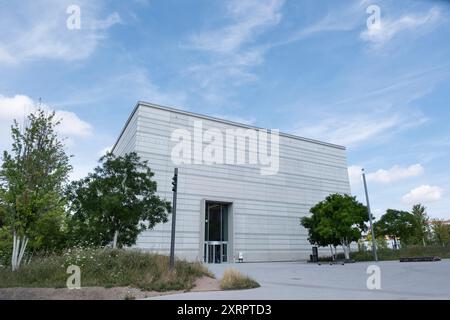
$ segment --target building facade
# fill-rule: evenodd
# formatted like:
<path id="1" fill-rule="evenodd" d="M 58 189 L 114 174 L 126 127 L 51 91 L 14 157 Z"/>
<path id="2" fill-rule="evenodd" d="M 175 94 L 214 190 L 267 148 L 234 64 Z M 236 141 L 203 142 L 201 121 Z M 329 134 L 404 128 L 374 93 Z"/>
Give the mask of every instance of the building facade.
<path id="1" fill-rule="evenodd" d="M 158 187 L 158 195 L 172 201 L 172 179 L 174 168 L 179 167 L 175 251 L 177 257 L 211 263 L 245 261 L 292 261 L 309 259 L 311 247 L 307 239 L 307 231 L 300 224 L 300 218 L 309 214 L 309 209 L 331 193 L 350 193 L 345 147 L 281 133 L 274 130 L 268 131 L 251 126 L 148 103 L 138 102 L 112 150 L 114 154 L 119 155 L 134 151 L 144 160 L 148 160 Z M 158 225 L 154 229 L 143 232 L 138 238 L 136 247 L 166 254 L 170 250 L 171 220 L 167 223 Z"/>

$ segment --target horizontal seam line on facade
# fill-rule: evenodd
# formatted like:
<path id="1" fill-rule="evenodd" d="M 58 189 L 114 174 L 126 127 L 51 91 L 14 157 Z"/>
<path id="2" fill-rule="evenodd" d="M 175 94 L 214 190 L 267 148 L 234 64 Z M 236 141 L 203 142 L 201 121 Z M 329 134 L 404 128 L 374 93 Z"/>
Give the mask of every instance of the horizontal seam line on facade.
<path id="1" fill-rule="evenodd" d="M 297 150 L 308 154 L 313 156 L 318 155 L 324 156 L 324 157 L 341 161 L 345 159 L 343 156 L 335 155 L 328 153 L 315 150 L 312 150 L 305 148 L 293 146 L 286 144 L 282 144 L 283 148 L 291 149 L 289 151 L 293 151 Z M 144 129 L 145 127 L 141 126 L 140 128 L 136 129 L 136 133 L 133 134 L 133 137 L 138 141 L 140 140 L 136 139 L 142 134 L 142 141 L 146 142 L 146 136 L 149 136 L 150 138 L 157 137 L 167 139 L 171 142 L 173 141 L 166 135 L 155 133 L 146 132 Z M 156 143 L 156 144 L 164 147 L 168 147 L 168 144 L 164 143 Z M 240 149 L 239 147 L 238 151 L 242 151 L 249 152 L 249 150 L 245 149 Z M 222 147 L 226 150 L 226 145 Z M 285 157 L 290 158 L 297 159 L 292 157 Z M 234 144 L 236 147 L 237 148 L 237 144 Z"/>
<path id="2" fill-rule="evenodd" d="M 304 238 L 308 236 L 295 233 L 266 233 L 268 232 L 263 233 L 259 233 L 243 232 L 235 232 L 234 235 L 237 236 L 237 235 L 242 236 L 248 235 L 257 236 L 267 237 L 270 236 L 292 236 Z M 275 239 L 269 238 L 271 239 L 269 240 L 277 240 Z M 283 240 L 281 237 L 280 240 Z"/>
<path id="3" fill-rule="evenodd" d="M 243 202 L 240 202 L 238 207 L 244 209 L 249 209 L 244 206 L 253 206 L 254 203 L 258 203 L 258 206 L 263 207 L 276 207 L 274 208 L 285 207 L 281 204 L 286 204 L 291 205 L 290 209 L 295 209 L 294 206 L 296 207 L 301 206 L 307 209 L 308 210 L 313 206 L 309 204 L 299 203 L 278 202 L 280 206 L 274 205 L 276 204 L 271 204 L 274 201 L 258 200 L 247 199 L 245 200 L 240 200 Z M 184 194 L 179 193 L 180 196 L 178 197 L 180 205 L 184 205 L 184 201 L 201 201 L 197 199 L 193 200 L 192 198 L 184 197 L 184 195 L 189 195 L 186 193 L 182 193 Z M 270 204 L 264 205 L 265 204 L 259 205 L 260 202 L 269 202 Z M 215 200 L 213 199 L 205 198 L 203 194 L 202 200 L 203 199 L 208 200 Z M 260 209 L 253 209 L 256 210 L 264 210 L 264 208 Z M 244 201 L 248 203 L 243 204 Z M 195 210 L 193 209 L 186 209 L 189 210 Z M 250 204 L 246 204 L 249 203 L 250 201 Z M 279 209 L 275 209 L 278 210 L 279 212 Z M 236 205 L 236 203 L 233 204 Z M 191 205 L 193 204 L 188 204 Z M 198 212 L 200 211 L 199 209 Z"/>
<path id="4" fill-rule="evenodd" d="M 182 164 L 187 166 L 189 165 L 193 165 L 197 166 L 201 165 L 205 165 L 209 167 L 218 166 L 223 166 L 227 168 L 240 167 L 238 168 L 253 169 L 254 171 L 258 171 L 262 168 L 258 167 L 255 167 L 259 164 L 225 164 L 227 163 L 219 164 L 203 164 L 205 163 L 198 164 L 194 164 Z M 348 170 L 346 166 L 338 166 L 315 162 L 313 161 L 294 158 L 288 158 L 291 160 L 310 163 L 311 164 L 315 164 L 319 166 L 326 167 Z M 165 155 L 158 153 L 153 152 L 136 147 L 136 152 L 143 154 L 155 155 L 160 156 L 167 159 L 160 159 L 161 161 L 170 162 L 170 156 L 165 154 Z M 293 175 L 284 171 L 280 171 L 276 174 L 281 173 L 287 175 Z M 314 176 L 310 176 L 302 175 L 306 177 L 315 178 Z M 282 159 L 289 159 L 286 157 L 279 157 Z M 253 168 L 248 166 L 256 166 Z M 339 181 L 341 180 L 336 180 Z"/>
<path id="5" fill-rule="evenodd" d="M 303 249 L 303 248 L 282 249 L 272 248 L 256 249 L 258 248 L 245 248 L 244 250 L 243 246 L 236 246 L 236 244 L 233 246 L 235 246 L 234 250 L 235 252 L 239 250 L 239 249 L 243 251 L 244 253 L 246 252 L 255 251 L 259 251 L 263 252 L 268 251 L 305 251 L 310 252 L 308 249 L 308 248 Z"/>
<path id="6" fill-rule="evenodd" d="M 340 193 L 335 190 L 325 189 L 310 188 L 300 187 L 286 187 L 282 189 L 292 189 L 304 191 L 316 191 L 325 193 L 329 194 L 338 193 Z M 184 193 L 182 189 L 180 187 L 180 193 Z M 266 192 L 270 192 L 270 190 L 266 190 Z M 281 201 L 279 201 L 279 203 L 284 203 Z M 240 199 L 236 197 L 234 197 L 237 199 Z M 275 201 L 270 201 L 273 202 L 277 202 Z M 229 199 L 232 197 L 228 197 Z M 233 181 L 235 180 L 230 180 Z M 204 193 L 203 196 L 204 198 Z M 239 198 L 242 199 L 244 198 Z"/>
<path id="7" fill-rule="evenodd" d="M 302 214 L 302 216 L 298 216 L 280 215 L 260 214 L 250 213 L 237 213 L 233 212 L 233 216 L 243 216 L 262 217 L 273 217 L 287 219 L 299 219 L 304 216 L 308 214 Z M 186 211 L 198 213 L 198 211 L 194 210 L 188 210 L 182 209 L 178 211 L 181 213 Z M 189 217 L 192 217 L 194 215 L 189 215 Z M 179 219 L 182 221 L 184 221 L 184 219 Z"/>
<path id="8" fill-rule="evenodd" d="M 288 145 L 283 144 L 284 147 L 289 148 L 295 150 L 299 150 L 306 153 L 310 153 L 313 155 L 319 154 L 327 157 L 334 158 L 337 160 L 343 160 L 343 157 L 338 156 L 323 152 L 315 150 L 311 150 L 299 147 L 288 146 Z M 168 136 L 156 133 L 150 133 L 146 132 L 138 127 L 135 134 L 133 135 L 138 143 L 138 139 L 139 135 L 147 135 L 152 137 L 156 137 L 167 138 L 171 141 L 169 137 Z M 287 159 L 298 160 L 297 158 L 291 157 L 283 157 Z M 165 144 L 157 144 L 165 147 L 169 147 L 169 145 Z M 245 150 L 237 149 L 241 151 L 249 152 L 246 148 Z M 143 136 L 143 140 L 145 143 L 145 136 Z"/>
<path id="9" fill-rule="evenodd" d="M 247 200 L 258 202 L 265 202 L 276 203 L 294 205 L 306 205 L 292 202 L 285 201 L 267 200 L 254 199 L 242 198 L 229 197 L 225 196 L 221 196 L 225 201 L 225 199 L 231 202 L 234 202 L 231 200 L 244 201 L 249 201 Z M 205 199 L 208 200 L 208 196 L 207 198 L 203 193 L 201 194 L 184 192 L 180 192 L 180 194 L 188 195 L 198 197 L 201 199 Z M 211 195 L 210 198 L 212 198 L 216 197 L 215 195 Z M 170 192 L 165 192 L 168 193 Z M 313 206 L 312 204 L 311 207 Z"/>
<path id="10" fill-rule="evenodd" d="M 326 181 L 338 184 L 342 184 L 345 188 L 348 184 L 346 180 L 339 180 L 327 178 L 323 178 L 304 175 L 296 174 L 290 174 L 288 175 L 307 178 L 313 180 L 318 180 L 316 181 L 312 181 L 310 182 L 319 184 L 322 181 Z M 295 187 L 291 187 L 279 184 L 269 183 L 271 182 L 255 181 L 245 181 L 248 183 L 260 184 L 262 182 L 267 185 L 283 187 L 292 188 L 297 188 Z M 186 176 L 198 176 L 205 177 L 213 179 L 223 179 L 219 177 L 209 175 L 192 173 L 187 173 Z M 232 178 L 230 179 L 225 179 L 228 180 L 234 181 L 238 181 L 242 182 L 242 179 Z M 169 173 L 172 171 L 168 170 L 162 169 L 164 170 L 160 170 L 160 172 Z M 225 174 L 224 172 L 224 175 L 230 176 L 230 175 L 234 176 L 238 176 L 240 175 L 232 173 L 230 174 Z M 288 176 L 287 172 L 282 174 L 284 174 Z"/>
<path id="11" fill-rule="evenodd" d="M 234 214 L 233 212 L 233 215 L 240 216 L 244 216 L 261 217 L 269 217 L 273 218 L 274 217 L 278 218 L 295 219 L 299 219 L 302 217 L 298 216 L 278 215 L 262 214 L 256 214 L 248 213 L 250 214 L 244 213 L 238 213 Z"/>
<path id="12" fill-rule="evenodd" d="M 329 154 L 311 150 L 307 150 L 290 146 L 283 145 L 283 149 L 285 147 L 295 150 L 302 150 L 303 155 L 313 158 L 323 159 L 320 161 L 328 160 L 331 162 L 346 162 L 344 157 L 340 156 L 330 156 Z M 166 136 L 159 135 L 155 133 L 155 134 L 146 133 L 140 132 L 138 136 L 143 139 L 136 141 L 143 142 L 147 142 L 148 138 L 144 136 L 140 137 L 139 135 L 158 136 L 166 139 Z M 300 160 L 296 157 L 287 155 L 286 151 L 281 158 L 292 160 Z M 242 151 L 247 154 L 250 152 L 246 149 L 239 149 L 235 151 Z M 168 147 L 168 145 L 160 143 L 154 144 L 164 147 Z M 225 145 L 222 149 L 228 150 Z M 226 158 L 226 151 L 223 157 Z"/>
<path id="13" fill-rule="evenodd" d="M 297 233 L 266 233 L 260 232 L 262 233 L 242 232 L 234 232 L 234 236 L 243 236 L 247 235 L 260 236 L 290 236 L 294 236 L 298 238 L 305 238 L 309 235 L 305 234 Z M 146 232 L 155 233 L 160 233 L 167 234 L 171 233 L 171 230 L 149 230 Z M 191 234 L 200 235 L 200 231 L 180 231 L 178 230 L 175 232 L 180 233 L 184 233 Z M 150 237 L 152 236 L 147 236 L 143 233 L 141 237 L 141 238 Z M 241 237 L 240 239 L 245 239 L 245 237 Z M 269 240 L 277 240 L 275 239 L 269 238 L 271 239 Z M 285 239 L 279 238 L 280 240 L 284 240 Z"/>
<path id="14" fill-rule="evenodd" d="M 171 107 L 164 106 L 156 104 L 143 101 L 138 101 L 136 107 L 143 106 L 148 108 L 152 108 L 180 114 L 203 119 L 210 120 L 214 122 L 218 122 L 232 125 L 240 127 L 258 130 L 267 130 L 267 129 L 227 120 L 200 114 Z M 334 144 L 326 142 L 308 138 L 297 136 L 292 134 L 288 134 L 283 132 L 279 132 L 279 134 L 289 138 L 302 141 L 334 148 L 343 150 L 347 149 L 343 146 Z"/>

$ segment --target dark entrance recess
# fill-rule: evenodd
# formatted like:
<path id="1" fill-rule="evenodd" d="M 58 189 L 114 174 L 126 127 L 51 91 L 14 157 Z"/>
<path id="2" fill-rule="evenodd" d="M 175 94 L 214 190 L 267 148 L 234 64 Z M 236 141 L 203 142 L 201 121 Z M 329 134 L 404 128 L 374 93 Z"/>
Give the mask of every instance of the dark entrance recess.
<path id="1" fill-rule="evenodd" d="M 228 204 L 213 202 L 206 202 L 205 211 L 205 228 L 204 251 L 204 262 L 211 263 L 218 263 L 227 262 L 228 258 Z"/>

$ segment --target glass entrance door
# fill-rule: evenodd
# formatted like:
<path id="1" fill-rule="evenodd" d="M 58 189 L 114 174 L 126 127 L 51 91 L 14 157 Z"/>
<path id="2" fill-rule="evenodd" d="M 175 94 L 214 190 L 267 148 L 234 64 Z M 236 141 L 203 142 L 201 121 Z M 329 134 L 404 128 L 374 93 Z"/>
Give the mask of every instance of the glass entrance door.
<path id="1" fill-rule="evenodd" d="M 218 263 L 227 262 L 228 252 L 227 253 L 228 245 L 228 205 L 221 203 L 206 202 L 205 219 L 205 229 L 204 252 L 204 261 L 208 263 Z"/>

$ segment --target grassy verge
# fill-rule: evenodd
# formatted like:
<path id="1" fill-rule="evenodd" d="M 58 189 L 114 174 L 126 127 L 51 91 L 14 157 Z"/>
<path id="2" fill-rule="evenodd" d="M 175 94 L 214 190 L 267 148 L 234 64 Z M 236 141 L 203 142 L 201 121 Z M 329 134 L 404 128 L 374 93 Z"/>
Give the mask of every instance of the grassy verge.
<path id="1" fill-rule="evenodd" d="M 11 287 L 50 287 L 59 288 L 66 287 L 66 281 L 69 276 L 66 272 L 68 265 L 76 265 L 80 267 L 81 273 L 81 287 L 87 287 L 92 286 L 113 287 L 130 286 L 151 291 L 188 290 L 192 288 L 197 278 L 206 275 L 212 277 L 211 273 L 200 263 L 192 263 L 182 260 L 177 261 L 173 270 L 169 272 L 169 260 L 167 256 L 136 251 L 114 249 L 72 249 L 60 255 L 55 254 L 37 257 L 33 257 L 31 263 L 22 265 L 18 271 L 13 272 L 8 268 L 0 268 L 0 287 L 4 288 Z"/>
<path id="2" fill-rule="evenodd" d="M 260 287 L 259 283 L 252 279 L 247 276 L 243 275 L 238 271 L 234 269 L 227 269 L 224 274 L 220 282 L 221 289 L 226 290 L 235 290 L 248 289 Z"/>
<path id="3" fill-rule="evenodd" d="M 379 260 L 382 261 L 398 260 L 404 257 L 416 257 L 433 256 L 437 256 L 443 259 L 450 259 L 450 246 L 443 247 L 441 246 L 407 246 L 409 247 L 404 247 L 398 250 L 386 249 L 380 249 L 377 251 Z M 351 252 L 351 259 L 358 261 L 373 261 L 373 256 L 371 251 L 359 251 L 357 252 Z M 331 257 L 327 257 L 325 258 L 321 258 L 321 261 L 331 261 Z M 338 254 L 338 259 L 342 259 L 344 258 L 343 254 Z"/>

